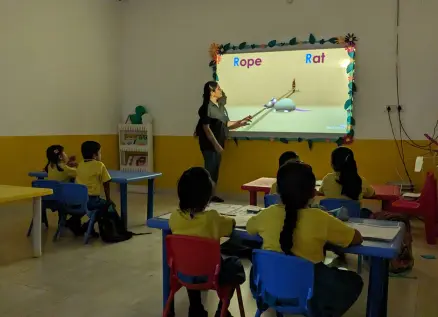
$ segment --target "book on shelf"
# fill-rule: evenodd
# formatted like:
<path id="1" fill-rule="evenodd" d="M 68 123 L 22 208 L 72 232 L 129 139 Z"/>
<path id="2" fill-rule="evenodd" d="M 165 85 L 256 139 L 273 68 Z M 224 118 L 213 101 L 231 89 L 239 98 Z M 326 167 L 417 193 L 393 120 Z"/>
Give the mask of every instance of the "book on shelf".
<path id="1" fill-rule="evenodd" d="M 137 134 L 125 134 L 122 142 L 124 146 L 125 145 L 133 145 L 146 146 L 147 144 L 148 139 L 146 134 L 141 133 L 141 134 L 135 133 Z"/>
<path id="2" fill-rule="evenodd" d="M 143 155 L 138 155 L 134 156 L 129 156 L 127 160 L 127 166 L 146 167 L 147 167 L 148 163 L 148 161 L 147 156 Z"/>

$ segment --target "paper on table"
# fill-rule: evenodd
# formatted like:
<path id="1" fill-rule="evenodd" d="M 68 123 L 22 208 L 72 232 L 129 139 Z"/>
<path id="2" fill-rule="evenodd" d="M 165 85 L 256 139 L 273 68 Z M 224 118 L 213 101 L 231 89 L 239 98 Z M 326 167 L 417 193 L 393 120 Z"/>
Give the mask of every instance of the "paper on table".
<path id="1" fill-rule="evenodd" d="M 414 171 L 417 172 L 421 172 L 422 170 L 423 165 L 424 161 L 424 157 L 423 156 L 419 156 L 416 158 Z"/>
<path id="2" fill-rule="evenodd" d="M 247 223 L 250 218 L 254 216 L 253 214 L 248 214 L 244 215 L 238 215 L 232 218 L 234 218 L 236 222 L 236 227 L 241 228 L 246 228 Z"/>
<path id="3" fill-rule="evenodd" d="M 376 240 L 391 241 L 395 238 L 399 231 L 401 227 L 397 226 L 392 227 L 388 226 L 381 226 L 359 223 L 348 223 L 349 226 L 359 231 L 364 239 Z"/>
<path id="4" fill-rule="evenodd" d="M 163 219 L 168 219 L 166 220 L 170 219 L 170 217 L 172 213 L 169 213 L 165 214 L 158 216 L 158 218 Z"/>
<path id="5" fill-rule="evenodd" d="M 316 186 L 321 186 L 322 184 L 322 180 L 317 180 L 316 182 Z"/>

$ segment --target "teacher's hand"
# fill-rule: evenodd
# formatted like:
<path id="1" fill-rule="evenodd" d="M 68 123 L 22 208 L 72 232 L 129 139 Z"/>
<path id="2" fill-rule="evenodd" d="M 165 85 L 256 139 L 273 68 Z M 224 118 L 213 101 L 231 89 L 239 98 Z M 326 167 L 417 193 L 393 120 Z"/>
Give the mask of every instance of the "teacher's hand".
<path id="1" fill-rule="evenodd" d="M 251 123 L 252 116 L 248 116 L 238 121 L 238 124 L 240 127 L 248 125 Z"/>

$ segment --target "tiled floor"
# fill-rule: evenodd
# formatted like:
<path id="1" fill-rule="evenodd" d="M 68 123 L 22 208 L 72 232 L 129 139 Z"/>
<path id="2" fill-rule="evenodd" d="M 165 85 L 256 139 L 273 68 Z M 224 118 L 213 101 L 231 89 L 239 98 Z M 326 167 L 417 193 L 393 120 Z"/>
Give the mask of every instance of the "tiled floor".
<path id="1" fill-rule="evenodd" d="M 113 245 L 107 245 L 95 240 L 89 246 L 84 246 L 81 239 L 76 239 L 68 234 L 56 243 L 51 242 L 57 218 L 55 214 L 49 213 L 51 227 L 48 232 L 44 232 L 44 253 L 41 259 L 31 259 L 31 242 L 25 235 L 31 216 L 31 203 L 27 202 L 0 206 L 0 316 L 19 317 L 71 317 L 91 316 L 120 317 L 161 316 L 161 233 L 144 227 L 146 204 L 145 196 L 140 194 L 129 194 L 129 222 L 131 230 L 138 232 L 152 232 L 151 235 L 136 236 L 130 241 Z M 391 278 L 389 293 L 389 317 L 431 317 L 438 316 L 438 260 L 425 260 L 419 255 L 430 254 L 438 255 L 438 247 L 425 245 L 421 223 L 414 222 L 414 249 L 416 261 L 414 270 L 409 274 L 409 278 Z M 163 195 L 156 196 L 156 215 L 174 210 L 177 201 L 173 195 Z M 365 316 L 366 288 L 360 299 L 346 316 L 354 317 Z M 176 298 L 176 316 L 187 316 L 187 299 L 183 291 Z M 254 316 L 255 305 L 248 291 L 248 286 L 244 284 L 243 289 L 247 316 Z M 217 302 L 215 294 L 208 293 L 206 302 L 212 316 Z M 231 310 L 238 317 L 237 305 L 233 299 Z M 354 270 L 355 258 L 351 257 L 349 262 Z M 246 203 L 243 198 L 234 202 Z M 265 316 L 276 316 L 268 311 Z M 362 277 L 367 280 L 366 269 Z"/>

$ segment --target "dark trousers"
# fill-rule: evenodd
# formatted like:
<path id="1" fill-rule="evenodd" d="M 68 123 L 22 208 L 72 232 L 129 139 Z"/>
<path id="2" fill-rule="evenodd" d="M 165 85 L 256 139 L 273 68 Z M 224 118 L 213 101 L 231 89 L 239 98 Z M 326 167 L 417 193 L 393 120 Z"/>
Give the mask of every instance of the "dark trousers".
<path id="1" fill-rule="evenodd" d="M 221 160 L 221 153 L 219 153 L 215 151 L 202 151 L 202 153 L 204 160 L 204 165 L 205 169 L 209 172 L 212 179 L 215 183 L 215 184 L 218 182 L 219 172 Z"/>

